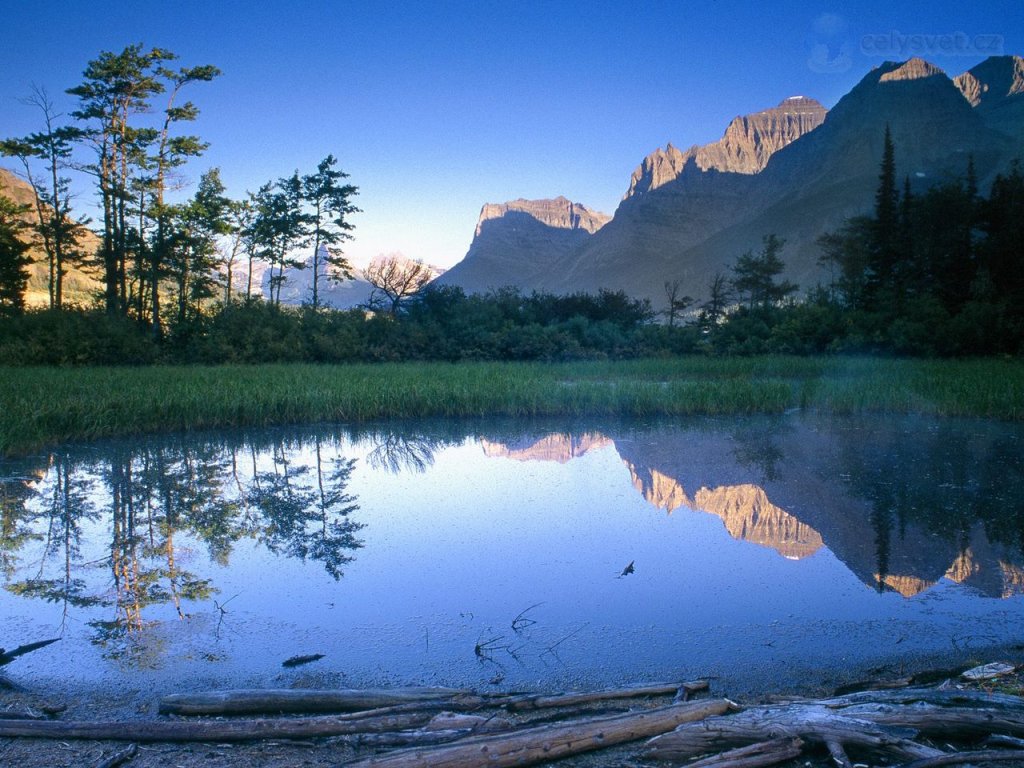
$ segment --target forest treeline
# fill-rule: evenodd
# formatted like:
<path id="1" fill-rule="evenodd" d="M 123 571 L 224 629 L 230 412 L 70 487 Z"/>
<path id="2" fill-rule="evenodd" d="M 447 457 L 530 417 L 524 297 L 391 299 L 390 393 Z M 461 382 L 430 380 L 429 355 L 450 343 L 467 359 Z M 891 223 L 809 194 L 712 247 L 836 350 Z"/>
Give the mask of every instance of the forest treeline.
<path id="1" fill-rule="evenodd" d="M 393 261 L 363 274 L 376 286 L 373 304 L 345 312 L 323 306 L 324 282 L 350 279 L 353 272 L 340 247 L 350 237 L 356 190 L 330 154 L 311 173 L 284 176 L 237 201 L 228 197 L 216 167 L 202 174 L 191 198 L 169 201 L 180 168 L 207 148 L 201 138 L 182 131 L 200 112 L 181 92 L 220 74 L 214 66 L 172 68 L 174 53 L 135 45 L 88 62 L 81 84 L 66 91 L 79 105 L 64 124 L 46 93 L 38 88 L 29 100 L 40 114 L 40 132 L 0 141 L 0 152 L 18 159 L 37 196 L 34 211 L 0 196 L 0 362 L 8 364 L 115 364 L 303 361 L 326 362 L 406 360 L 559 360 L 687 354 L 856 353 L 941 356 L 1019 354 L 1024 344 L 1024 176 L 1016 163 L 983 193 L 968 158 L 961 178 L 947 179 L 915 194 L 907 175 L 900 184 L 896 151 L 887 129 L 874 206 L 819 240 L 824 283 L 811 287 L 785 281 L 785 241 L 767 233 L 759 250 L 743 254 L 699 291 L 709 298 L 699 304 L 686 295 L 687 286 L 668 275 L 662 301 L 636 300 L 619 291 L 562 296 L 502 289 L 479 296 L 428 284 L 426 274 Z M 73 266 L 98 273 L 102 287 L 89 309 L 66 301 L 62 279 Z M 49 307 L 38 310 L 25 308 L 30 246 L 46 257 Z M 90 222 L 72 212 L 72 174 L 89 179 L 99 202 L 100 221 Z M 309 294 L 301 307 L 282 305 L 281 289 L 295 268 L 312 269 Z M 269 296 L 264 298 L 256 264 L 268 272 Z"/>

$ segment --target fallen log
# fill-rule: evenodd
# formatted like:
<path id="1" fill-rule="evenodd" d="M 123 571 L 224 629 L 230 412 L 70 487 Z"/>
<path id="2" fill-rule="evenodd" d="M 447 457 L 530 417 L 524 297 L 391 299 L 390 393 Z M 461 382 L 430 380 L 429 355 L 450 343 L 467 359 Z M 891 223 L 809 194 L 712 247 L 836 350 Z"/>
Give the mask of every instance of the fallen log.
<path id="1" fill-rule="evenodd" d="M 904 761 L 936 756 L 940 751 L 913 742 L 896 729 L 883 726 L 869 720 L 850 716 L 815 703 L 781 706 L 768 706 L 746 709 L 740 713 L 682 725 L 673 731 L 652 739 L 644 750 L 645 757 L 665 761 L 682 761 L 711 752 L 718 752 L 783 737 L 802 739 L 806 742 L 826 746 L 833 744 L 855 749 L 870 755 L 893 757 Z"/>
<path id="2" fill-rule="evenodd" d="M 800 755 L 804 742 L 798 738 L 784 737 L 730 750 L 688 763 L 686 768 L 761 768 L 794 759 Z"/>
<path id="3" fill-rule="evenodd" d="M 293 739 L 405 730 L 428 723 L 434 712 L 413 712 L 398 714 L 376 714 L 372 711 L 355 715 L 339 715 L 326 717 L 262 719 L 222 721 L 105 721 L 85 722 L 63 721 L 0 721 L 0 737 L 111 740 L 141 742 L 201 742 L 206 741 L 229 742 L 278 738 Z"/>
<path id="4" fill-rule="evenodd" d="M 513 711 L 548 708 L 577 706 L 620 699 L 675 695 L 689 686 L 689 690 L 693 691 L 706 689 L 706 682 L 702 688 L 700 683 L 655 683 L 598 691 L 549 695 L 534 695 L 514 696 L 502 701 L 501 696 L 491 703 L 502 703 Z"/>
<path id="5" fill-rule="evenodd" d="M 673 705 L 657 709 L 567 723 L 520 729 L 511 733 L 467 738 L 449 745 L 426 749 L 404 750 L 347 764 L 348 768 L 467 768 L 484 764 L 491 768 L 530 765 L 649 737 L 669 730 L 681 724 L 726 712 L 734 704 L 724 699 L 713 699 Z"/>
<path id="6" fill-rule="evenodd" d="M 453 700 L 460 696 L 472 696 L 472 692 L 465 689 L 437 688 L 400 688 L 396 689 L 347 689 L 325 690 L 289 689 L 246 689 L 165 695 L 159 702 L 159 713 L 164 714 L 191 715 L 232 715 L 266 713 L 312 713 L 364 711 L 403 704 Z M 474 705 L 482 700 L 478 697 L 473 697 Z"/>
<path id="7" fill-rule="evenodd" d="M 916 703 L 911 705 L 877 704 L 866 704 L 848 707 L 842 710 L 842 714 L 874 722 L 879 725 L 913 729 L 922 734 L 940 734 L 946 737 L 982 737 L 995 733 L 1024 738 L 1024 708 L 1016 713 L 1009 710 L 966 707 L 946 707 L 923 703 Z"/>
<path id="8" fill-rule="evenodd" d="M 992 693 L 978 690 L 964 690 L 952 688 L 918 688 L 891 690 L 864 691 L 848 695 L 828 698 L 817 702 L 827 707 L 838 709 L 861 704 L 911 704 L 922 703 L 940 706 L 970 706 L 988 708 L 1002 708 L 1016 710 L 1024 710 L 1024 698 L 1007 694 Z"/>
<path id="9" fill-rule="evenodd" d="M 978 751 L 968 751 L 953 753 L 947 753 L 931 758 L 924 759 L 905 764 L 902 768 L 939 768 L 943 766 L 968 763 L 980 763 L 998 761 L 1024 761 L 1024 750 L 980 750 Z"/>

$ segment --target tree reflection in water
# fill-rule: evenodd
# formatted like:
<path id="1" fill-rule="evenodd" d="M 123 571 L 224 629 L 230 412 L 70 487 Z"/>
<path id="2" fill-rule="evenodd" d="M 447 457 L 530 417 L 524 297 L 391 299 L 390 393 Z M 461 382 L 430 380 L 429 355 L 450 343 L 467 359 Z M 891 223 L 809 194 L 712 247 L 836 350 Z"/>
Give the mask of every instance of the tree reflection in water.
<path id="1" fill-rule="evenodd" d="M 147 628 L 147 609 L 167 604 L 181 621 L 189 617 L 187 605 L 210 599 L 219 591 L 212 580 L 185 567 L 180 547 L 203 543 L 212 561 L 226 566 L 237 543 L 244 539 L 259 542 L 274 554 L 321 563 L 329 575 L 337 580 L 362 544 L 356 535 L 365 525 L 350 518 L 358 509 L 355 497 L 346 490 L 356 460 L 337 455 L 326 457 L 322 438 L 317 437 L 307 464 L 302 444 L 289 444 L 282 438 L 248 445 L 252 465 L 244 470 L 238 456 L 247 447 L 239 443 L 145 443 L 140 446 L 113 445 L 100 462 L 57 451 L 38 464 L 24 462 L 8 467 L 0 481 L 0 564 L 7 592 L 63 605 L 62 633 L 72 608 L 112 608 L 112 615 L 88 620 L 94 642 L 103 646 L 105 655 L 146 665 L 159 648 L 146 648 L 134 639 Z M 99 557 L 94 549 L 85 557 L 81 545 L 85 526 L 94 540 L 101 536 L 108 541 Z M 25 552 L 31 552 L 33 562 L 24 562 Z M 259 457 L 269 452 L 269 465 Z"/>

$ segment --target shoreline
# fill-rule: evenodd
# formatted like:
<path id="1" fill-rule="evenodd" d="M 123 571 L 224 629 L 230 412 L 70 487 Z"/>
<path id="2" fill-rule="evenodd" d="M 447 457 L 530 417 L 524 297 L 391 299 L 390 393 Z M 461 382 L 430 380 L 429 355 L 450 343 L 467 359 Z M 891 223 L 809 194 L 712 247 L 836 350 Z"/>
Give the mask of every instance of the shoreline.
<path id="1" fill-rule="evenodd" d="M 830 414 L 889 413 L 1024 420 L 1024 360 L 906 360 L 882 358 L 773 357 L 746 358 L 682 358 L 573 363 L 393 363 L 346 365 L 295 365 L 119 368 L 0 368 L 0 456 L 10 457 L 66 442 L 194 430 L 341 422 L 355 424 L 382 420 L 430 418 L 648 417 L 773 414 L 799 408 Z"/>

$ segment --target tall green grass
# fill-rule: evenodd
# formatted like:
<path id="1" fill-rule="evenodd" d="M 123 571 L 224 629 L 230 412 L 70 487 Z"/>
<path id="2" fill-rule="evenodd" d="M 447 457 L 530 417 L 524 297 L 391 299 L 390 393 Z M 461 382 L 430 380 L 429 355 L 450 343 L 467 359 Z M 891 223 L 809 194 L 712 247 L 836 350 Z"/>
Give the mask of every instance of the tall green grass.
<path id="1" fill-rule="evenodd" d="M 0 368 L 0 453 L 7 455 L 62 441 L 191 429 L 332 421 L 352 422 L 421 417 L 654 416 L 769 413 L 800 407 L 837 413 L 890 412 L 1024 419 L 1024 363 L 1017 361 L 931 361 L 778 357 L 713 359 L 694 357 L 614 362 L 543 363 L 409 363 L 333 366 L 298 365 L 117 368 Z"/>

